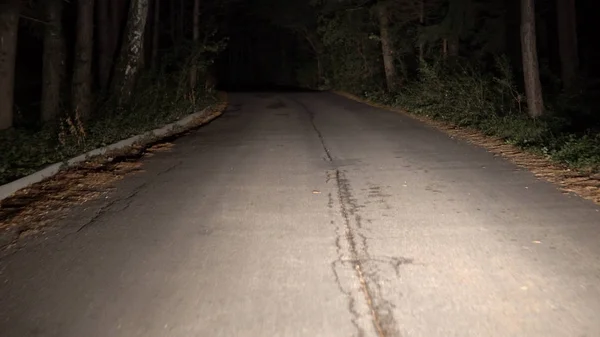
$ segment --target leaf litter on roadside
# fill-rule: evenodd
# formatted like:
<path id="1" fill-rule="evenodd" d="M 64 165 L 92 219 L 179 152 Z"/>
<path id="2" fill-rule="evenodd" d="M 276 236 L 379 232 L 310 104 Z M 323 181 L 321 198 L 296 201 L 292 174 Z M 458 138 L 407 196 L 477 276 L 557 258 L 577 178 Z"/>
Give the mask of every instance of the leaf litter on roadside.
<path id="1" fill-rule="evenodd" d="M 138 161 L 124 161 L 112 162 L 105 156 L 103 162 L 99 157 L 61 172 L 54 176 L 17 192 L 12 196 L 0 202 L 0 231 L 10 231 L 17 238 L 39 232 L 49 221 L 60 217 L 68 207 L 83 203 L 96 198 L 112 189 L 112 184 L 121 179 L 127 174 L 140 171 L 142 163 Z"/>
<path id="2" fill-rule="evenodd" d="M 140 158 L 154 155 L 154 153 L 168 151 L 175 145 L 166 139 L 178 137 L 210 121 L 222 113 L 228 105 L 224 96 L 223 101 L 210 108 L 210 114 L 194 119 L 188 126 L 188 130 L 174 131 L 161 139 L 153 139 L 143 144 L 135 144 L 124 149 L 112 151 L 103 155 L 94 157 L 77 165 L 64 170 L 49 178 L 18 191 L 10 197 L 0 201 L 0 247 L 9 246 L 20 238 L 41 232 L 48 223 L 64 216 L 68 208 L 94 199 L 114 189 L 113 185 L 128 174 L 142 171 Z"/>
<path id="3" fill-rule="evenodd" d="M 563 192 L 576 194 L 585 199 L 590 200 L 600 205 L 600 174 L 591 172 L 577 171 L 555 162 L 541 155 L 523 150 L 514 145 L 508 143 L 499 138 L 486 135 L 481 131 L 465 127 L 458 127 L 447 122 L 437 120 L 424 116 L 411 114 L 404 110 L 366 101 L 350 94 L 338 92 L 342 96 L 380 108 L 397 112 L 436 128 L 452 137 L 458 138 L 482 147 L 494 154 L 502 157 L 521 167 L 530 171 L 539 178 L 558 185 Z"/>

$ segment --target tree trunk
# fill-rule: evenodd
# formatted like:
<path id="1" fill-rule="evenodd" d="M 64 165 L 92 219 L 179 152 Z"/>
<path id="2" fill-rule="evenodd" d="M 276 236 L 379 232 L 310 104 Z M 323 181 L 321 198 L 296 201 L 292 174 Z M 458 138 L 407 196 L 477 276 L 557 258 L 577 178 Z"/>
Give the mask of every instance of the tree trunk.
<path id="1" fill-rule="evenodd" d="M 157 69 L 158 63 L 159 37 L 160 15 L 160 0 L 154 0 L 154 17 L 153 28 L 152 53 L 151 57 L 152 69 L 155 70 Z"/>
<path id="2" fill-rule="evenodd" d="M 110 9 L 111 7 L 110 16 L 110 20 L 114 36 L 113 45 L 113 56 L 113 62 L 117 54 L 117 50 L 120 46 L 124 28 L 124 20 L 128 12 L 128 4 L 129 0 L 126 1 L 122 0 L 104 0 L 102 0 L 111 2 Z"/>
<path id="3" fill-rule="evenodd" d="M 193 40 L 195 44 L 199 41 L 200 31 L 199 27 L 200 23 L 199 21 L 200 9 L 200 0 L 194 0 L 193 19 Z M 195 60 L 192 61 L 194 62 L 191 66 L 190 73 L 190 89 L 195 90 L 197 83 L 197 66 L 195 63 Z"/>
<path id="4" fill-rule="evenodd" d="M 173 45 L 177 40 L 177 12 L 176 3 L 174 0 L 170 0 L 170 30 L 171 38 Z"/>
<path id="5" fill-rule="evenodd" d="M 424 26 L 425 22 L 425 0 L 420 0 L 419 5 L 420 5 L 419 14 L 419 22 L 422 28 Z M 419 53 L 419 61 L 422 62 L 424 61 L 424 43 L 420 42 L 418 47 Z"/>
<path id="6" fill-rule="evenodd" d="M 111 77 L 115 70 L 115 60 L 118 54 L 123 28 L 123 21 L 127 8 L 127 1 L 119 0 L 103 0 L 98 3 L 98 23 L 97 28 L 99 47 L 99 77 L 101 89 L 106 91 L 110 88 L 111 82 Z"/>
<path id="7" fill-rule="evenodd" d="M 448 56 L 451 57 L 458 57 L 459 55 L 459 38 L 455 36 L 450 36 L 447 40 L 447 48 Z"/>
<path id="8" fill-rule="evenodd" d="M 444 38 L 442 40 L 442 55 L 443 59 L 446 59 L 448 55 L 448 39 Z"/>
<path id="9" fill-rule="evenodd" d="M 43 53 L 43 72 L 42 76 L 43 82 L 41 102 L 41 117 L 44 122 L 52 120 L 58 116 L 60 107 L 61 91 L 63 81 L 65 61 L 63 50 L 64 44 L 62 33 L 62 4 L 63 0 L 46 0 L 45 7 L 46 22 L 43 42 L 44 46 Z"/>
<path id="10" fill-rule="evenodd" d="M 185 0 L 180 0 L 179 17 L 179 39 L 184 39 L 185 37 L 185 17 L 186 19 L 185 10 Z"/>
<path id="11" fill-rule="evenodd" d="M 544 107 L 541 84 L 539 76 L 539 69 L 536 42 L 535 17 L 535 11 L 534 0 L 521 0 L 521 39 L 524 80 L 529 115 L 534 118 L 541 116 L 544 112 Z"/>
<path id="12" fill-rule="evenodd" d="M 14 83 L 18 27 L 20 7 L 20 0 L 0 1 L 0 130 L 7 129 L 13 126 Z"/>
<path id="13" fill-rule="evenodd" d="M 100 1 L 97 5 L 97 26 L 96 34 L 98 37 L 98 77 L 101 90 L 105 90 L 107 88 L 110 76 L 110 68 L 112 61 L 110 54 L 110 38 L 113 36 L 112 31 L 112 26 L 110 22 L 109 10 L 110 2 L 104 1 Z"/>
<path id="14" fill-rule="evenodd" d="M 113 17 L 113 13 L 109 9 L 111 6 L 111 2 L 107 1 L 100 1 L 97 5 L 97 28 L 96 33 L 98 37 L 98 50 L 99 54 L 98 59 L 98 72 L 99 82 L 101 90 L 105 90 L 108 88 L 114 55 L 118 31 L 118 27 Z"/>
<path id="15" fill-rule="evenodd" d="M 389 31 L 389 19 L 387 11 L 385 6 L 381 5 L 378 9 L 378 13 L 380 30 L 380 35 L 384 69 L 386 80 L 386 86 L 389 91 L 395 90 L 396 85 L 396 71 L 394 63 L 394 54 Z"/>
<path id="16" fill-rule="evenodd" d="M 557 11 L 558 33 L 559 47 L 561 63 L 561 73 L 563 82 L 565 89 L 570 90 L 576 85 L 579 68 L 578 43 L 577 39 L 576 18 L 576 13 L 575 0 L 557 0 Z"/>
<path id="17" fill-rule="evenodd" d="M 77 17 L 75 53 L 72 84 L 72 109 L 80 118 L 85 119 L 89 118 L 91 114 L 92 63 L 93 43 L 93 29 L 94 7 L 94 0 L 79 0 L 77 3 Z"/>
<path id="18" fill-rule="evenodd" d="M 304 29 L 302 33 L 305 39 L 308 43 L 315 56 L 316 61 L 317 65 L 317 87 L 320 86 L 323 79 L 322 54 L 323 54 L 322 48 L 323 49 L 322 45 L 317 34 L 313 34 L 308 30 Z"/>
<path id="19" fill-rule="evenodd" d="M 148 10 L 148 0 L 131 0 L 126 27 L 124 33 L 122 45 L 116 68 L 114 82 L 114 91 L 117 96 L 119 106 L 122 107 L 129 103 L 134 89 L 138 73 L 142 64 L 144 36 Z"/>

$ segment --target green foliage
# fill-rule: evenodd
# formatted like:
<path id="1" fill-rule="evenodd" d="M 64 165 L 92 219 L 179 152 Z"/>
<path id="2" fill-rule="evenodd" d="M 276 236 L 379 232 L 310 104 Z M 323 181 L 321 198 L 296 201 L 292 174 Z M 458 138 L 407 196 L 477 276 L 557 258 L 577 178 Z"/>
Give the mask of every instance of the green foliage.
<path id="1" fill-rule="evenodd" d="M 318 71 L 317 70 L 317 66 L 316 62 L 310 62 L 306 61 L 297 65 L 295 69 L 294 68 L 295 73 L 294 75 L 299 86 L 303 88 L 314 89 L 319 89 L 319 85 L 317 75 Z"/>
<path id="2" fill-rule="evenodd" d="M 598 171 L 600 163 L 600 136 L 599 132 L 594 134 L 586 134 L 580 137 L 572 134 L 564 137 L 564 140 L 557 146 L 553 153 L 553 157 L 558 160 L 579 168 L 591 168 Z"/>
<path id="3" fill-rule="evenodd" d="M 215 53 L 205 53 L 206 49 L 215 52 L 222 48 L 222 43 L 205 48 L 201 48 L 201 52 L 192 55 L 184 65 L 177 68 L 175 63 L 169 63 L 183 57 L 178 50 L 164 57 L 161 70 L 155 73 L 146 73 L 139 80 L 131 103 L 126 110 L 115 109 L 115 101 L 110 99 L 103 103 L 97 116 L 84 123 L 76 116 L 64 115 L 60 122 L 46 125 L 39 131 L 16 129 L 0 131 L 0 185 L 32 173 L 50 164 L 71 158 L 96 148 L 108 145 L 118 141 L 165 125 L 201 109 L 216 101 L 215 93 L 198 88 L 190 93 L 187 80 L 192 60 L 198 60 L 199 80 L 201 84 L 208 66 L 212 64 Z"/>
<path id="4" fill-rule="evenodd" d="M 398 103 L 416 111 L 427 111 L 427 114 L 433 117 L 453 122 L 462 125 L 477 125 L 499 113 L 499 107 L 505 107 L 502 113 L 513 112 L 516 108 L 513 104 L 512 87 L 506 85 L 507 79 L 498 79 L 490 75 L 485 76 L 475 67 L 468 63 L 458 64 L 453 67 L 449 67 L 443 61 L 430 64 L 423 63 L 420 68 L 420 79 L 405 87 L 398 97 Z M 498 65 L 506 66 L 500 60 Z"/>
<path id="5" fill-rule="evenodd" d="M 381 56 L 381 48 L 378 35 L 378 26 L 368 10 L 341 11 L 320 16 L 318 32 L 325 49 L 326 82 L 337 88 L 353 92 L 362 92 L 376 88 L 383 87 L 384 82 L 383 69 L 380 62 Z"/>
<path id="6" fill-rule="evenodd" d="M 424 2 L 425 7 L 421 8 L 421 2 L 401 0 L 386 3 L 392 24 L 390 29 L 397 73 L 402 84 L 397 92 L 385 92 L 378 22 L 371 10 L 381 2 L 313 0 L 312 4 L 318 19 L 315 32 L 323 46 L 321 57 L 326 83 L 332 88 L 356 94 L 375 102 L 406 108 L 412 113 L 424 115 L 460 126 L 472 127 L 521 147 L 532 150 L 573 166 L 598 169 L 600 165 L 600 135 L 591 126 L 600 124 L 600 116 L 593 107 L 600 105 L 600 100 L 587 98 L 580 93 L 558 94 L 561 90 L 561 84 L 542 58 L 540 63 L 548 114 L 541 119 L 533 120 L 527 116 L 525 99 L 510 63 L 506 57 L 496 57 L 507 51 L 509 25 L 512 20 L 518 20 L 518 12 L 503 0 L 433 0 Z M 443 40 L 459 37 L 461 50 L 468 50 L 468 58 L 440 60 Z M 297 70 L 299 83 L 310 83 L 316 70 L 311 61 Z M 424 43 L 424 63 L 418 60 L 418 47 Z M 293 14 L 280 7 L 277 13 Z M 425 26 L 420 23 L 420 14 L 424 14 Z M 313 23 L 312 19 L 303 17 L 300 21 Z"/>
<path id="7" fill-rule="evenodd" d="M 450 66 L 443 62 L 425 63 L 421 65 L 419 79 L 408 83 L 397 93 L 391 94 L 376 90 L 361 95 L 372 101 L 394 106 L 400 106 L 413 113 L 452 123 L 459 126 L 476 128 L 491 136 L 496 136 L 511 144 L 546 155 L 555 160 L 572 166 L 596 171 L 600 170 L 600 133 L 589 128 L 577 133 L 568 128 L 569 123 L 561 114 L 554 111 L 541 120 L 534 120 L 528 117 L 525 111 L 522 94 L 517 91 L 509 64 L 506 58 L 497 58 L 495 72 L 485 71 L 469 63 L 461 63 Z"/>

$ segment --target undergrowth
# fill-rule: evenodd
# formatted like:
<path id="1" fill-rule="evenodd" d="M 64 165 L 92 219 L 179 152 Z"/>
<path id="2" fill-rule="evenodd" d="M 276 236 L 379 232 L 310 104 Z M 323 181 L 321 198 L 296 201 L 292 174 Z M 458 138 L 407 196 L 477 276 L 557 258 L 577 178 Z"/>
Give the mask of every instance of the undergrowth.
<path id="1" fill-rule="evenodd" d="M 551 159 L 578 169 L 594 172 L 600 171 L 600 119 L 586 99 L 580 95 L 568 95 L 563 94 L 546 98 L 547 108 L 546 115 L 542 118 L 536 119 L 528 118 L 525 97 L 516 87 L 508 61 L 504 58 L 497 58 L 494 72 L 482 70 L 475 66 L 455 63 L 450 66 L 442 62 L 421 65 L 418 78 L 404 84 L 402 88 L 396 92 L 372 91 L 353 92 L 371 101 L 405 109 L 412 113 L 451 123 L 463 127 L 471 127 L 520 147 L 546 156 Z"/>
<path id="2" fill-rule="evenodd" d="M 205 88 L 200 85 L 197 91 L 191 91 L 186 88 L 189 69 L 185 66 L 183 70 L 166 72 L 162 71 L 145 74 L 139 81 L 131 103 L 126 109 L 117 109 L 112 101 L 108 100 L 101 104 L 92 118 L 84 122 L 77 112 L 66 114 L 56 122 L 45 125 L 40 130 L 11 129 L 0 132 L 0 185 L 30 174 L 50 164 L 65 160 L 99 147 L 105 146 L 126 138 L 160 127 L 208 106 L 216 101 L 215 93 L 212 88 Z M 203 64 L 199 69 L 207 69 Z M 199 78 L 203 78 L 200 71 Z"/>

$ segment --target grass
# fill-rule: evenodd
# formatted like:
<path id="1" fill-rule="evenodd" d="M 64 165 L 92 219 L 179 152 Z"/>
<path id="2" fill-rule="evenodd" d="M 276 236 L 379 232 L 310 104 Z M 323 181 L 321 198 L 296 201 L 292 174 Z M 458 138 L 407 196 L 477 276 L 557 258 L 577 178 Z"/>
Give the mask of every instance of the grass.
<path id="1" fill-rule="evenodd" d="M 111 102 L 106 102 L 98 108 L 98 112 L 90 120 L 83 122 L 78 114 L 66 114 L 58 122 L 48 124 L 37 130 L 15 129 L 0 131 L 0 185 L 7 183 L 37 171 L 51 164 L 71 158 L 93 149 L 111 144 L 115 142 L 156 128 L 172 122 L 215 103 L 217 99 L 214 92 L 201 92 L 191 95 L 182 89 L 181 79 L 183 72 L 168 76 L 155 76 L 149 75 L 141 79 L 129 107 L 125 110 L 116 110 Z"/>

